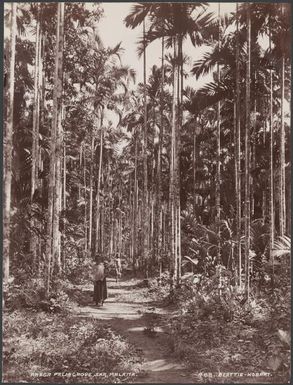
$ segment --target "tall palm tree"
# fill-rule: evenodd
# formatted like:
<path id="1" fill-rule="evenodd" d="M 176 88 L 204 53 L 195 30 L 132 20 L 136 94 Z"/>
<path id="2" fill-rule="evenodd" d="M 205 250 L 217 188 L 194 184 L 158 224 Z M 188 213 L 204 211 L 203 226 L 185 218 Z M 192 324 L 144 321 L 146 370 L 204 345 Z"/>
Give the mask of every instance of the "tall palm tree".
<path id="1" fill-rule="evenodd" d="M 12 169 L 12 147 L 13 127 L 14 105 L 14 91 L 15 69 L 15 54 L 16 32 L 16 18 L 17 6 L 14 1 L 11 5 L 10 39 L 9 75 L 8 90 L 7 117 L 4 141 L 4 191 L 3 234 L 3 251 L 4 261 L 3 266 L 4 284 L 8 284 L 9 276 L 10 252 L 10 230 L 11 208 L 11 191 Z"/>
<path id="2" fill-rule="evenodd" d="M 274 154 L 273 150 L 274 136 L 274 128 L 273 105 L 273 65 L 271 64 L 269 81 L 271 82 L 269 87 L 270 91 L 269 102 L 269 115 L 270 137 L 270 180 L 269 188 L 270 194 L 270 258 L 272 255 L 272 253 L 274 242 L 275 225 L 274 204 Z M 269 47 L 270 53 L 272 50 L 272 18 L 270 14 L 269 19 Z"/>
<path id="3" fill-rule="evenodd" d="M 143 226 L 142 230 L 143 242 L 142 256 L 145 266 L 145 270 L 146 280 L 148 277 L 148 263 L 147 259 L 148 255 L 148 180 L 147 157 L 147 118 L 148 120 L 147 111 L 147 102 L 146 79 L 146 20 L 148 16 L 149 16 L 153 9 L 153 4 L 142 4 L 140 3 L 133 6 L 131 13 L 125 18 L 125 22 L 126 26 L 135 29 L 138 25 L 143 24 L 143 40 L 142 44 L 143 46 L 142 50 L 143 56 L 143 100 L 144 104 L 143 131 L 143 143 L 142 147 L 143 161 L 143 202 L 142 200 L 143 206 L 142 208 L 143 212 Z"/>
<path id="4" fill-rule="evenodd" d="M 33 205 L 35 191 L 39 188 L 39 141 L 40 110 L 41 100 L 41 83 L 43 75 L 42 66 L 42 44 L 43 36 L 42 38 L 41 19 L 41 13 L 42 11 L 40 3 L 36 3 L 37 12 L 36 19 L 36 32 L 35 55 L 34 85 L 34 94 L 33 117 L 32 142 L 32 160 L 31 183 L 31 201 Z M 31 243 L 30 245 L 33 261 L 32 263 L 34 268 L 36 267 L 38 250 L 38 244 L 39 240 L 36 234 L 33 232 L 31 236 Z M 31 226 L 34 230 L 39 225 L 33 216 L 31 222 Z"/>
<path id="5" fill-rule="evenodd" d="M 51 137 L 51 150 L 49 175 L 48 198 L 48 213 L 47 230 L 46 253 L 46 293 L 49 294 L 50 290 L 51 277 L 52 273 L 52 268 L 56 266 L 58 273 L 60 268 L 59 249 L 60 240 L 59 239 L 59 226 L 60 204 L 60 184 L 61 180 L 60 169 L 60 157 L 61 143 L 58 134 L 60 138 L 62 103 L 62 88 L 63 70 L 62 66 L 63 58 L 63 46 L 64 24 L 64 3 L 58 3 L 57 14 L 56 46 L 55 57 L 55 70 L 54 79 L 53 102 L 53 115 Z"/>
<path id="6" fill-rule="evenodd" d="M 235 187 L 236 221 L 236 231 L 237 245 L 238 267 L 239 286 L 241 287 L 242 282 L 241 277 L 241 267 L 242 263 L 241 258 L 241 180 L 240 176 L 241 170 L 240 171 L 241 163 L 241 147 L 240 114 L 240 67 L 239 26 L 239 16 L 238 3 L 236 3 L 236 86 L 235 109 L 235 133 L 234 137 L 235 145 Z"/>
<path id="7" fill-rule="evenodd" d="M 145 270 L 146 280 L 148 277 L 148 260 L 147 262 L 148 254 L 148 236 L 147 238 L 148 230 L 148 179 L 147 156 L 147 121 L 148 117 L 147 108 L 147 103 L 146 80 L 146 46 L 145 37 L 146 31 L 145 26 L 146 22 L 144 17 L 143 24 L 143 35 L 144 43 L 143 58 L 143 97 L 144 107 L 143 140 L 143 145 L 142 149 L 143 157 L 143 209 L 143 254 L 143 258 L 145 265 Z"/>
<path id="8" fill-rule="evenodd" d="M 156 201 L 157 207 L 156 217 L 157 223 L 156 228 L 158 232 L 157 237 L 158 241 L 157 248 L 159 259 L 159 267 L 160 277 L 161 279 L 162 265 L 161 259 L 162 249 L 162 236 L 163 238 L 162 230 L 163 232 L 162 223 L 163 214 L 162 207 L 163 198 L 162 195 L 162 150 L 163 146 L 164 126 L 164 80 L 165 76 L 164 61 L 164 36 L 161 39 L 161 64 L 160 99 L 160 119 L 159 138 L 157 160 L 157 197 Z"/>
<path id="9" fill-rule="evenodd" d="M 61 199 L 62 185 L 61 162 L 63 150 L 62 148 L 63 144 L 63 124 L 62 120 L 63 106 L 63 67 L 64 33 L 64 20 L 65 4 L 61 4 L 60 9 L 58 9 L 59 21 L 59 49 L 58 56 L 59 54 L 58 67 L 58 79 L 59 95 L 56 93 L 56 108 L 57 112 L 56 121 L 56 149 L 55 156 L 56 154 L 55 175 L 55 186 L 54 197 L 55 199 L 53 221 L 53 241 L 52 246 L 53 250 L 52 255 L 57 274 L 61 274 L 61 240 L 60 227 Z"/>
<path id="10" fill-rule="evenodd" d="M 35 54 L 35 58 L 34 81 L 34 98 L 33 115 L 32 150 L 32 170 L 31 193 L 32 198 L 37 187 L 38 189 L 38 169 L 37 171 L 38 163 L 38 158 L 37 160 L 38 152 L 38 147 L 39 125 L 39 107 L 40 99 L 39 101 L 40 74 L 39 70 L 40 66 L 41 39 L 40 18 L 40 4 L 36 3 L 37 12 L 36 23 L 36 31 Z"/>
<path id="11" fill-rule="evenodd" d="M 246 113 L 245 118 L 245 199 L 244 214 L 245 222 L 244 220 L 245 228 L 245 291 L 247 296 L 249 296 L 249 270 L 250 266 L 249 262 L 250 254 L 250 140 L 251 118 L 251 107 L 250 94 L 251 72 L 251 27 L 250 4 L 248 3 L 246 4 L 247 20 L 247 54 L 246 75 L 246 79 L 245 112 Z"/>
<path id="12" fill-rule="evenodd" d="M 221 101 L 219 100 L 217 104 L 217 138 L 216 143 L 217 141 L 217 162 L 216 185 L 216 193 L 215 191 L 216 199 L 215 205 L 216 207 L 216 218 L 218 230 L 218 244 L 217 253 L 218 263 L 220 260 L 220 228 L 221 206 Z M 220 2 L 218 8 L 218 43 L 219 51 L 221 48 L 221 35 Z M 220 84 L 220 65 L 218 61 L 217 66 L 217 80 L 219 86 Z"/>
<path id="13" fill-rule="evenodd" d="M 285 88 L 285 56 L 284 51 L 282 48 L 281 57 L 281 67 L 280 71 L 281 73 L 280 79 L 281 77 L 281 115 L 280 138 L 280 196 L 279 214 L 280 222 L 280 236 L 284 236 L 286 229 L 286 195 L 285 191 L 286 187 L 285 172 L 285 140 L 284 117 L 284 106 L 285 96 L 284 92 Z M 281 4 L 281 21 L 284 16 L 284 6 L 285 5 Z M 286 39 L 285 34 L 282 34 L 283 39 Z"/>
<path id="14" fill-rule="evenodd" d="M 177 144 L 178 137 L 177 130 L 177 122 L 178 90 L 178 85 L 179 67 L 176 60 L 178 53 L 178 40 L 174 38 L 173 43 L 174 50 L 173 53 L 174 57 L 173 66 L 173 84 L 172 113 L 171 136 L 171 153 L 170 176 L 170 198 L 171 226 L 171 255 L 172 257 L 171 262 L 173 265 L 172 272 L 174 269 L 174 276 L 177 280 L 178 265 L 177 242 L 177 213 L 179 200 L 178 199 L 177 181 L 178 175 L 178 160 L 177 153 L 178 149 Z"/>

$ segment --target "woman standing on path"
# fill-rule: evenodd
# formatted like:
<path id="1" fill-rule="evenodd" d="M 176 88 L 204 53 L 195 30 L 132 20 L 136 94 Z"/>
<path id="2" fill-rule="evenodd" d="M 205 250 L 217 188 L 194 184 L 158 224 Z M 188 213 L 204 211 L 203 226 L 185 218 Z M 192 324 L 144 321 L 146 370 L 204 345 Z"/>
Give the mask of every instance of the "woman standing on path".
<path id="1" fill-rule="evenodd" d="M 94 266 L 93 270 L 94 292 L 94 300 L 97 306 L 103 306 L 104 301 L 107 297 L 107 289 L 105 272 L 105 268 L 104 263 L 99 259 L 98 255 L 96 259 L 96 263 Z"/>

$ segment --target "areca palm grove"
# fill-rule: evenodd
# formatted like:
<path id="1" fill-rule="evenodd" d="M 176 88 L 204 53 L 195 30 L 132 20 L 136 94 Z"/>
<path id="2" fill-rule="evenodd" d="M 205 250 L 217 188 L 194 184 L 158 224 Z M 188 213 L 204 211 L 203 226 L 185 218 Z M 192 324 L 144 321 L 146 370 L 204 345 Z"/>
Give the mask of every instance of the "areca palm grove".
<path id="1" fill-rule="evenodd" d="M 86 278 L 97 255 L 102 256 L 108 267 L 109 277 L 114 271 L 115 258 L 120 257 L 129 279 L 135 277 L 150 287 L 156 282 L 161 291 L 164 286 L 172 302 L 190 292 L 190 310 L 204 291 L 211 287 L 227 319 L 237 306 L 259 306 L 257 301 L 277 296 L 280 303 L 289 295 L 290 207 L 290 106 L 291 71 L 290 54 L 291 12 L 289 3 L 233 3 L 229 13 L 207 3 L 136 3 L 124 5 L 123 25 L 136 39 L 138 71 L 125 64 L 124 41 L 108 46 L 101 36 L 99 26 L 103 17 L 103 3 L 36 3 L 6 3 L 4 11 L 5 30 L 4 53 L 4 161 L 3 199 L 4 305 L 10 308 L 21 286 L 38 294 L 37 302 L 49 308 L 62 291 L 62 283 Z M 149 53 L 154 45 L 160 46 L 156 60 Z M 273 371 L 288 369 L 285 361 Z"/>

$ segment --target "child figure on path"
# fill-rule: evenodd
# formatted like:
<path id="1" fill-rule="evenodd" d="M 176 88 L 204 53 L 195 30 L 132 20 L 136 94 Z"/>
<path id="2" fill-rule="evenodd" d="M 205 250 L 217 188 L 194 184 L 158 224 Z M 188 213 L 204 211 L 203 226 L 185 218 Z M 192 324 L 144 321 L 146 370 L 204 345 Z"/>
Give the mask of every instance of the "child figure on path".
<path id="1" fill-rule="evenodd" d="M 118 254 L 116 255 L 115 264 L 116 281 L 117 284 L 118 280 L 119 278 L 120 280 L 122 273 L 122 268 L 121 259 Z"/>

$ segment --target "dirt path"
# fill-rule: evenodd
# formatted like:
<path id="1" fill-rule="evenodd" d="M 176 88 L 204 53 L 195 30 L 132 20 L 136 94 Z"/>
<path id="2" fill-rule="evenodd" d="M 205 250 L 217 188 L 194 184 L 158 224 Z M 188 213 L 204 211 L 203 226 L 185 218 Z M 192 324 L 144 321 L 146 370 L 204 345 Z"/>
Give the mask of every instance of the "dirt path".
<path id="1" fill-rule="evenodd" d="M 82 317 L 91 317 L 99 319 L 126 338 L 130 343 L 136 346 L 141 352 L 144 360 L 142 366 L 142 374 L 135 378 L 135 382 L 142 383 L 196 383 L 196 378 L 192 376 L 184 366 L 171 357 L 170 348 L 168 344 L 169 336 L 162 320 L 171 311 L 157 306 L 153 306 L 143 294 L 144 289 L 135 288 L 134 281 L 127 281 L 116 284 L 112 279 L 108 284 L 108 298 L 103 307 L 99 309 L 93 305 L 80 306 L 76 309 L 76 313 Z M 91 286 L 81 288 L 90 295 Z M 155 321 L 154 333 L 151 326 Z"/>

